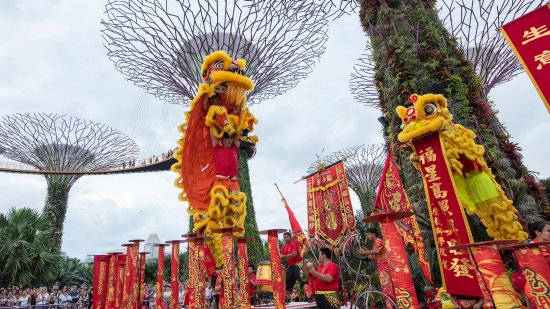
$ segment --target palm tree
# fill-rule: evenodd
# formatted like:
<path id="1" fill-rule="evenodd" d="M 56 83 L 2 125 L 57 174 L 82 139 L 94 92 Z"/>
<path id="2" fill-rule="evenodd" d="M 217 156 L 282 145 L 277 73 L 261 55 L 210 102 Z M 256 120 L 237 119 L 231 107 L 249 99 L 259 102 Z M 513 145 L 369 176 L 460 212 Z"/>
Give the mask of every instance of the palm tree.
<path id="1" fill-rule="evenodd" d="M 88 267 L 75 258 L 65 258 L 60 264 L 59 270 L 56 281 L 63 286 L 81 285 L 84 283 L 90 284 L 91 281 L 88 275 Z"/>
<path id="2" fill-rule="evenodd" d="M 52 228 L 47 218 L 41 215 L 35 210 L 27 208 L 23 208 L 19 209 L 11 208 L 7 214 L 0 214 L 0 284 L 5 285 L 20 285 L 43 284 L 49 283 L 56 279 L 57 275 L 57 270 L 60 259 L 59 252 L 50 250 L 49 241 L 52 236 Z"/>

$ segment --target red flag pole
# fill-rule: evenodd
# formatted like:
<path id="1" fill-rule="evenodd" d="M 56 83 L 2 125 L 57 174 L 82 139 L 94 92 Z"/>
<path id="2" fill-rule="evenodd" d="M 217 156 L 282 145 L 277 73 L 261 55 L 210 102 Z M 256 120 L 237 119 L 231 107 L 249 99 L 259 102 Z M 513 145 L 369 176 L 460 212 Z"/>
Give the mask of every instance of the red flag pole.
<path id="1" fill-rule="evenodd" d="M 107 289 L 107 293 L 106 308 L 109 309 L 115 309 L 115 300 L 117 293 L 118 281 L 117 283 L 118 271 L 118 266 L 117 268 L 118 260 L 118 256 L 122 253 L 118 252 L 109 252 L 109 269 Z"/>
<path id="2" fill-rule="evenodd" d="M 109 255 L 94 255 L 94 264 L 93 287 L 93 309 L 104 309 L 105 307 L 106 290 L 108 279 Z"/>
<path id="3" fill-rule="evenodd" d="M 142 239 L 134 239 L 128 241 L 133 243 L 131 252 L 132 256 L 131 257 L 132 262 L 131 265 L 130 273 L 132 284 L 132 288 L 130 292 L 130 297 L 129 297 L 131 304 L 131 308 L 136 309 L 138 308 L 139 296 L 139 270 L 138 272 L 139 264 L 139 252 L 140 242 L 145 241 Z"/>
<path id="4" fill-rule="evenodd" d="M 142 308 L 143 306 L 144 299 L 145 293 L 145 273 L 146 259 L 146 255 L 150 253 L 148 252 L 139 252 L 140 256 L 140 263 L 139 274 L 140 272 L 139 279 L 139 295 L 138 300 L 139 298 L 139 303 L 138 308 Z"/>
<path id="5" fill-rule="evenodd" d="M 172 240 L 165 243 L 172 245 L 171 256 L 171 292 L 170 309 L 178 309 L 179 305 L 179 259 L 180 243 L 184 241 L 181 240 Z"/>
<path id="6" fill-rule="evenodd" d="M 131 309 L 131 304 L 129 299 L 131 299 L 131 293 L 133 288 L 132 285 L 131 275 L 132 263 L 132 252 L 133 244 L 126 243 L 121 246 L 126 247 L 126 253 L 125 257 L 126 257 L 124 272 L 123 295 L 122 308 Z"/>

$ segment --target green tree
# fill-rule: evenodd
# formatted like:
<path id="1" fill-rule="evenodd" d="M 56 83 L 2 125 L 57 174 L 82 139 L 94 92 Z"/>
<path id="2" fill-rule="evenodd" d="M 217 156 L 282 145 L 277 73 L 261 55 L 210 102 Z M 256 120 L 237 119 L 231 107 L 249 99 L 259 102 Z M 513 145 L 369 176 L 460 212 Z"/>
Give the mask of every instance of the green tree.
<path id="1" fill-rule="evenodd" d="M 62 260 L 60 264 L 58 273 L 56 281 L 62 286 L 79 285 L 86 284 L 90 285 L 92 283 L 88 265 L 82 264 L 78 259 L 74 258 L 68 258 Z"/>
<path id="2" fill-rule="evenodd" d="M 7 214 L 0 214 L 0 284 L 5 285 L 22 285 L 45 284 L 52 282 L 57 278 L 60 257 L 59 252 L 50 250 L 49 242 L 52 235 L 52 228 L 47 218 L 36 211 L 32 209 L 26 208 L 17 209 L 11 208 Z"/>

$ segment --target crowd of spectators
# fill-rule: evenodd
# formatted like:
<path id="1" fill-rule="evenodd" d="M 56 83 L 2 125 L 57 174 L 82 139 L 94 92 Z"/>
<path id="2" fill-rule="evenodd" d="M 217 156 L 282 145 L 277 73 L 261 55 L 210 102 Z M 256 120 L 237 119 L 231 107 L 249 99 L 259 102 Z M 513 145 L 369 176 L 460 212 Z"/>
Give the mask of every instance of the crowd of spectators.
<path id="1" fill-rule="evenodd" d="M 74 286 L 61 288 L 57 286 L 50 288 L 45 287 L 31 288 L 22 288 L 18 287 L 8 288 L 0 288 L 0 308 L 72 308 L 76 309 L 91 308 L 91 303 L 92 295 L 91 288 L 84 285 L 80 287 Z"/>
<path id="2" fill-rule="evenodd" d="M 159 162 L 160 161 L 165 160 L 171 158 L 174 152 L 174 150 L 170 150 L 159 156 L 157 155 L 151 157 L 147 159 L 139 160 L 141 161 L 131 160 L 132 161 L 122 163 L 122 168 L 131 168 L 131 167 L 147 165 Z"/>

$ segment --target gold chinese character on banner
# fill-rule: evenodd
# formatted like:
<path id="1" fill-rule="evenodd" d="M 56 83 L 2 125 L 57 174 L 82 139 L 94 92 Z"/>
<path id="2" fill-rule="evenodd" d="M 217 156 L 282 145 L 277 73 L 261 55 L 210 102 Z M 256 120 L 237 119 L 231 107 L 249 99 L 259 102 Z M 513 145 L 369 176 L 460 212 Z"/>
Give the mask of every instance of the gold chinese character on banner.
<path id="1" fill-rule="evenodd" d="M 473 267 L 469 259 L 470 258 L 453 258 L 451 261 L 450 269 L 454 272 L 455 277 L 464 277 L 473 278 L 473 277 L 470 272 L 473 270 Z"/>
<path id="2" fill-rule="evenodd" d="M 543 66 L 543 65 L 550 64 L 550 50 L 544 50 L 542 53 L 535 56 L 534 59 L 536 62 L 540 62 L 537 67 L 537 70 L 541 70 Z"/>
<path id="3" fill-rule="evenodd" d="M 529 30 L 525 30 L 524 33 L 523 38 L 527 39 L 523 41 L 522 40 L 522 45 L 524 45 L 541 37 L 550 35 L 550 30 L 548 29 L 547 29 L 546 25 L 543 25 L 539 27 L 530 27 Z"/>
<path id="4" fill-rule="evenodd" d="M 424 164 L 427 162 L 435 162 L 436 160 L 436 155 L 431 146 L 429 147 L 428 147 L 423 151 L 420 152 L 420 154 L 419 159 L 422 164 Z"/>
<path id="5" fill-rule="evenodd" d="M 441 209 L 441 211 L 442 209 L 444 213 L 445 212 L 449 211 L 449 203 L 448 205 L 449 201 L 446 199 L 438 201 L 438 204 Z M 452 216 L 452 213 L 451 214 Z"/>
<path id="6" fill-rule="evenodd" d="M 434 182 L 441 179 L 441 178 L 437 176 L 436 165 L 434 164 L 427 166 L 423 169 L 426 173 L 426 180 L 429 182 Z"/>
<path id="7" fill-rule="evenodd" d="M 436 199 L 443 199 L 447 197 L 447 191 L 445 190 L 441 190 L 441 187 L 442 183 L 432 183 L 429 188 L 431 189 Z"/>

